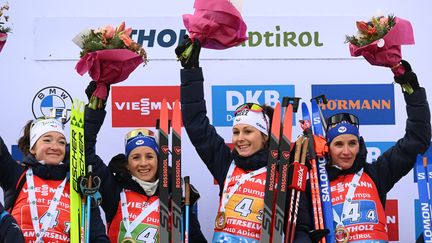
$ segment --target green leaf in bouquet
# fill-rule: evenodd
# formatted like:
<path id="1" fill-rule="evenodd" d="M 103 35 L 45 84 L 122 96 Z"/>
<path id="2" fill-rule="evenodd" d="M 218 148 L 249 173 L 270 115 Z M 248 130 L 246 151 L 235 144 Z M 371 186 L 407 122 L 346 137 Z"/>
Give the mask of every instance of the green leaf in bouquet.
<path id="1" fill-rule="evenodd" d="M 109 45 L 107 45 L 107 49 L 124 49 L 125 47 L 125 45 L 123 41 L 117 36 L 116 36 L 112 38 Z"/>

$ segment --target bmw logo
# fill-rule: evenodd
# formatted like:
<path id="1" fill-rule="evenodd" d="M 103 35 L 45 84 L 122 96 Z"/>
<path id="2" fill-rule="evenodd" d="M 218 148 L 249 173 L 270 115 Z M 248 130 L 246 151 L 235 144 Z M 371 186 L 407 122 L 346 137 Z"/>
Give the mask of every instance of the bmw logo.
<path id="1" fill-rule="evenodd" d="M 52 108 L 61 110 L 63 109 L 67 109 L 67 122 L 70 118 L 70 112 L 72 105 L 73 100 L 69 93 L 65 90 L 59 87 L 54 86 L 50 86 L 44 88 L 37 92 L 33 99 L 32 104 L 32 111 L 35 118 L 43 116 L 50 116 Z"/>

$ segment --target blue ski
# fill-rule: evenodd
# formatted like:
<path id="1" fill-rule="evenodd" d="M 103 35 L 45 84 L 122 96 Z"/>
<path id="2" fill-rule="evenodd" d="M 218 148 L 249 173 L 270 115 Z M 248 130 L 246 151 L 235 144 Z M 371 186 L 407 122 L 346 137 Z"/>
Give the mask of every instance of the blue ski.
<path id="1" fill-rule="evenodd" d="M 330 185 L 325 167 L 327 160 L 323 153 L 317 153 L 318 172 L 319 186 L 321 198 L 324 224 L 324 227 L 329 230 L 329 234 L 326 235 L 326 242 L 335 242 L 335 238 L 333 222 L 333 218 L 331 198 Z M 312 122 L 314 133 L 314 135 L 324 137 L 324 133 L 321 112 L 318 105 L 319 100 L 315 99 L 315 103 L 314 101 L 311 102 L 312 114 Z"/>

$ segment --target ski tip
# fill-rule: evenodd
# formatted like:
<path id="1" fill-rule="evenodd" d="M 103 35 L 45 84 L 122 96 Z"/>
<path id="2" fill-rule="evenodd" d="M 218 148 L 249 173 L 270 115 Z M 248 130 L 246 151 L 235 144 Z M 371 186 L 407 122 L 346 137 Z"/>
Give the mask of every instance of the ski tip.
<path id="1" fill-rule="evenodd" d="M 292 135 L 293 114 L 293 107 L 292 105 L 288 105 L 285 111 L 285 114 L 283 122 L 283 136 L 287 139 L 291 139 Z"/>
<path id="2" fill-rule="evenodd" d="M 302 112 L 303 120 L 310 120 L 310 115 L 308 107 L 306 103 L 304 102 L 302 102 Z"/>
<path id="3" fill-rule="evenodd" d="M 180 102 L 177 100 L 175 100 L 173 108 L 172 125 L 174 131 L 178 134 L 180 134 L 181 131 L 182 121 Z"/>
<path id="4" fill-rule="evenodd" d="M 165 134 L 168 134 L 169 120 L 168 108 L 167 101 L 166 99 L 163 99 L 161 105 L 160 116 L 159 121 L 159 125 L 160 129 L 161 129 L 167 133 Z"/>
<path id="5" fill-rule="evenodd" d="M 273 118 L 272 121 L 272 127 L 273 125 L 274 124 L 276 123 L 274 122 L 280 123 L 281 119 L 281 104 L 278 102 L 277 102 L 274 108 Z"/>
<path id="6" fill-rule="evenodd" d="M 272 118 L 271 130 L 270 131 L 272 137 L 278 141 L 280 137 L 281 118 L 281 107 L 279 102 L 275 105 Z"/>

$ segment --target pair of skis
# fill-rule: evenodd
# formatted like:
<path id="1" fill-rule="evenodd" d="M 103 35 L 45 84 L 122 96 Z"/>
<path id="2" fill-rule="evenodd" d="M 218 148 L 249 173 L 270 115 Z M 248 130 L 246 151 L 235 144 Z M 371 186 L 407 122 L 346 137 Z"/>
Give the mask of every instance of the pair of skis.
<path id="1" fill-rule="evenodd" d="M 73 243 L 84 242 L 88 242 L 88 237 L 86 240 L 86 235 L 85 224 L 86 220 L 85 205 L 85 198 L 82 197 L 80 183 L 80 178 L 86 175 L 85 164 L 84 130 L 84 109 L 85 103 L 74 98 L 71 111 L 70 140 L 70 241 Z M 91 212 L 87 212 L 88 216 Z"/>
<path id="2" fill-rule="evenodd" d="M 327 101 L 324 95 L 320 95 L 311 99 L 312 115 L 312 120 L 306 103 L 302 104 L 303 128 L 305 136 L 309 137 L 309 162 L 311 166 L 310 177 L 313 210 L 315 229 L 321 230 L 324 229 L 328 229 L 329 233 L 319 242 L 335 242 L 335 238 L 333 220 L 330 185 L 325 167 L 327 160 L 325 156 L 327 150 L 324 130 L 326 130 L 327 125 L 326 123 L 319 105 L 321 101 L 326 105 Z"/>
<path id="3" fill-rule="evenodd" d="M 286 107 L 283 121 L 282 136 L 280 135 L 281 127 L 281 110 L 280 103 L 276 104 L 273 115 L 269 146 L 269 151 L 264 198 L 264 205 L 262 225 L 260 242 L 291 242 L 294 238 L 300 192 L 305 190 L 307 169 L 304 165 L 304 157 L 301 165 L 299 156 L 295 158 L 296 162 L 290 164 L 290 159 L 292 132 L 293 114 L 298 108 L 299 98 L 284 97 L 282 106 Z M 288 209 L 288 222 L 285 228 L 285 238 L 283 238 L 285 213 Z M 288 190 L 290 193 L 290 202 L 287 204 Z M 301 146 L 298 147 L 300 152 Z"/>
<path id="4" fill-rule="evenodd" d="M 99 177 L 93 176 L 91 166 L 88 167 L 88 171 L 86 173 L 85 162 L 84 129 L 84 116 L 85 102 L 74 99 L 71 110 L 70 141 L 70 216 L 70 242 L 74 243 L 83 242 L 89 242 L 90 238 L 90 213 L 92 205 L 99 206 L 101 201 L 101 197 L 98 191 L 101 182 Z"/>
<path id="5" fill-rule="evenodd" d="M 182 188 L 181 165 L 181 130 L 182 124 L 180 102 L 176 100 L 173 106 L 172 121 L 172 134 L 171 149 L 170 151 L 168 143 L 169 125 L 170 125 L 168 112 L 168 106 L 167 102 L 164 98 L 161 104 L 160 118 L 157 126 L 159 130 L 159 147 L 160 155 L 158 163 L 158 167 L 160 211 L 160 219 L 159 242 L 188 242 L 189 221 L 188 217 L 189 213 L 189 177 L 185 177 L 185 202 L 186 206 L 184 236 L 182 224 L 183 218 L 181 205 L 182 201 Z M 171 163 L 173 171 L 170 181 L 168 171 L 169 165 L 169 154 L 171 152 Z M 169 180 L 172 184 L 171 187 L 172 189 L 171 198 L 169 194 Z M 169 226 L 171 223 L 171 231 Z M 171 210 L 168 206 L 171 205 Z"/>

